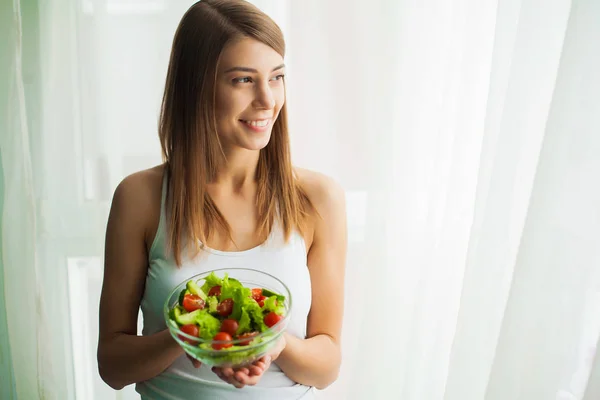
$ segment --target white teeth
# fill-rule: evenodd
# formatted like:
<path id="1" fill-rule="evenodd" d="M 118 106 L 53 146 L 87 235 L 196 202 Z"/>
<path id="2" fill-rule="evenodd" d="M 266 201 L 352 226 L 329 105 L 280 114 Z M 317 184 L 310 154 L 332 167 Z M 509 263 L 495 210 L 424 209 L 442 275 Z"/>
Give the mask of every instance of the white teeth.
<path id="1" fill-rule="evenodd" d="M 245 123 L 252 126 L 259 127 L 264 127 L 268 125 L 269 121 L 270 120 L 252 121 L 248 121 L 244 120 Z"/>

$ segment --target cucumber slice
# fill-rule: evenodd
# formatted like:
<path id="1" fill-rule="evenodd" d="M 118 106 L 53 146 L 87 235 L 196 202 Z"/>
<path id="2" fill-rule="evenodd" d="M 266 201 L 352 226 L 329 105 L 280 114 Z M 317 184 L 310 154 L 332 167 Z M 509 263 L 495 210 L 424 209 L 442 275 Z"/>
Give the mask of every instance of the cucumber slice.
<path id="1" fill-rule="evenodd" d="M 196 322 L 196 318 L 200 313 L 203 310 L 195 310 L 195 311 L 188 313 L 184 313 L 177 315 L 175 319 L 178 324 L 183 325 L 193 324 Z"/>
<path id="2" fill-rule="evenodd" d="M 281 302 L 285 301 L 285 296 L 279 294 L 271 291 L 267 289 L 263 288 L 262 289 L 262 294 L 267 297 L 276 296 L 278 301 L 282 301 Z"/>
<path id="3" fill-rule="evenodd" d="M 192 280 L 191 280 L 189 281 L 188 281 L 186 286 L 188 291 L 192 294 L 198 295 L 201 298 L 205 301 L 206 301 L 207 296 L 198 285 L 197 283 Z"/>
<path id="4" fill-rule="evenodd" d="M 265 288 L 262 288 L 262 295 L 268 297 L 274 296 L 278 296 L 278 294 L 271 291 Z"/>
<path id="5" fill-rule="evenodd" d="M 208 309 L 209 313 L 214 314 L 216 314 L 218 312 L 217 307 L 219 302 L 216 296 L 209 296 L 206 301 L 206 307 L 208 307 Z"/>
<path id="6" fill-rule="evenodd" d="M 181 314 L 182 314 L 182 310 L 180 306 L 175 306 L 174 308 L 170 310 L 169 314 L 169 318 L 174 322 L 176 322 Z"/>

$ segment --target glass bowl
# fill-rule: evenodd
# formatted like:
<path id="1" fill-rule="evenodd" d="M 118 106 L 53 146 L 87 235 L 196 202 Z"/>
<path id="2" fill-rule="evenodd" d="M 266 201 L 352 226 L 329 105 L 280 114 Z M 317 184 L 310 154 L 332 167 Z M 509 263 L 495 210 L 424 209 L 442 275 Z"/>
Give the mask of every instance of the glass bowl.
<path id="1" fill-rule="evenodd" d="M 262 357 L 273 347 L 286 329 L 290 319 L 292 304 L 291 294 L 287 286 L 277 278 L 267 273 L 257 270 L 242 268 L 223 268 L 208 271 L 193 276 L 182 282 L 172 290 L 164 305 L 163 311 L 166 324 L 173 338 L 184 350 L 188 355 L 206 365 L 220 367 L 237 367 L 250 364 Z M 227 273 L 229 278 L 235 278 L 246 288 L 262 288 L 281 295 L 285 296 L 284 306 L 285 312 L 283 319 L 268 329 L 253 336 L 249 344 L 249 339 L 236 339 L 228 341 L 221 341 L 209 340 L 189 335 L 180 330 L 180 326 L 170 318 L 169 313 L 179 302 L 179 296 L 182 290 L 186 288 L 187 282 L 193 279 L 200 287 L 204 282 L 204 278 L 214 272 L 220 279 Z M 213 345 L 220 347 L 232 345 L 218 350 L 214 350 Z"/>

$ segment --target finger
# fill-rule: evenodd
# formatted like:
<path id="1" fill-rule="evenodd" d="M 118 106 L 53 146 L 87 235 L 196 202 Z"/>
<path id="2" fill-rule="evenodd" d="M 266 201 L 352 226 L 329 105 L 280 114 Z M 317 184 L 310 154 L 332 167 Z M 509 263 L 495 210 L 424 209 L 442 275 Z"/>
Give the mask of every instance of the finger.
<path id="1" fill-rule="evenodd" d="M 243 388 L 246 385 L 243 383 L 238 381 L 234 378 L 228 378 L 226 381 L 226 382 L 239 389 Z"/>
<path id="2" fill-rule="evenodd" d="M 226 381 L 227 378 L 223 375 L 223 372 L 221 368 L 216 367 L 212 367 L 212 369 L 211 370 L 220 378 Z"/>
<path id="3" fill-rule="evenodd" d="M 234 386 L 239 389 L 243 388 L 245 385 L 245 379 L 241 378 L 235 376 L 235 371 L 231 368 L 213 368 L 213 370 L 221 380 Z M 242 376 L 243 378 L 243 373 Z"/>
<path id="4" fill-rule="evenodd" d="M 188 358 L 191 362 L 195 368 L 199 368 L 201 366 L 201 362 L 200 362 L 192 357 L 190 355 L 186 354 Z"/>
<path id="5" fill-rule="evenodd" d="M 258 362 L 266 362 L 268 356 L 266 355 L 264 356 L 263 356 L 254 362 L 255 365 Z"/>
<path id="6" fill-rule="evenodd" d="M 254 366 L 257 367 L 261 368 L 264 371 L 266 371 L 269 367 L 271 363 L 271 358 L 270 356 L 267 356 L 263 357 L 254 363 Z"/>
<path id="7" fill-rule="evenodd" d="M 237 381 L 241 383 L 246 384 L 249 382 L 250 377 L 246 374 L 240 371 L 239 371 L 235 373 L 234 377 Z"/>
<path id="8" fill-rule="evenodd" d="M 239 382 L 244 384 L 245 385 L 251 386 L 255 385 L 259 382 L 260 378 L 260 376 L 252 376 L 244 375 L 238 372 L 235 376 L 235 377 Z"/>
<path id="9" fill-rule="evenodd" d="M 231 384 L 237 388 L 240 389 L 244 387 L 245 385 L 245 383 L 244 382 L 239 380 L 235 376 L 231 376 L 233 377 L 228 378 L 230 384 Z"/>
<path id="10" fill-rule="evenodd" d="M 245 386 L 243 382 L 239 382 L 238 380 L 233 377 L 228 377 L 224 375 L 223 371 L 219 369 L 215 371 L 215 373 L 220 379 L 226 383 L 230 384 L 235 387 L 240 389 L 244 387 Z"/>
<path id="11" fill-rule="evenodd" d="M 243 367 L 238 370 L 238 371 L 244 373 L 242 374 L 249 375 L 250 373 L 249 368 L 245 367 Z"/>
<path id="12" fill-rule="evenodd" d="M 267 362 L 259 361 L 254 364 L 255 367 L 258 367 L 262 369 L 263 371 L 267 369 Z"/>
<path id="13" fill-rule="evenodd" d="M 261 376 L 264 372 L 266 370 L 258 366 L 252 366 L 250 370 L 249 376 Z"/>
<path id="14" fill-rule="evenodd" d="M 269 365 L 269 364 L 271 361 L 271 356 L 267 355 L 264 356 L 259 359 L 259 360 L 254 363 L 255 365 L 259 362 L 261 362 L 265 364 L 265 365 Z"/>
<path id="15" fill-rule="evenodd" d="M 222 371 L 213 367 L 212 370 L 219 378 L 223 378 Z"/>
<path id="16" fill-rule="evenodd" d="M 217 376 L 225 382 L 228 383 L 233 384 L 232 380 L 233 378 L 232 376 L 228 376 L 226 373 L 225 368 L 213 367 L 212 370 Z"/>

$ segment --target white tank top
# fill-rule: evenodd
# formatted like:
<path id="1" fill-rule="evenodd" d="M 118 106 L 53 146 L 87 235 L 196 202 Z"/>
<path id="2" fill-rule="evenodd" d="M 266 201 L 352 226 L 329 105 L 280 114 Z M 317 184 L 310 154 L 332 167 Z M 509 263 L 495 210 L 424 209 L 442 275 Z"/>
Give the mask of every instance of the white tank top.
<path id="1" fill-rule="evenodd" d="M 294 231 L 286 244 L 284 240 L 282 228 L 279 223 L 275 223 L 267 241 L 261 245 L 248 250 L 236 252 L 228 252 L 207 248 L 198 256 L 192 259 L 183 258 L 181 267 L 177 267 L 172 257 L 166 250 L 166 172 L 163 180 L 160 218 L 157 232 L 149 253 L 149 265 L 141 307 L 144 322 L 142 335 L 150 335 L 166 329 L 163 313 L 164 302 L 174 287 L 194 275 L 213 269 L 233 267 L 246 268 L 267 272 L 284 282 L 290 290 L 293 300 L 293 308 L 287 331 L 298 338 L 305 339 L 307 318 L 311 305 L 311 288 L 310 277 L 307 265 L 306 248 L 302 235 Z M 299 384 L 289 379 L 274 362 L 264 374 L 257 386 L 249 386 L 239 389 L 222 381 L 205 365 L 195 369 L 189 360 L 184 354 L 161 374 L 149 380 L 136 384 L 136 390 L 144 400 L 260 400 L 280 400 L 297 399 L 308 400 L 314 398 L 314 388 Z"/>

